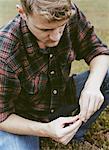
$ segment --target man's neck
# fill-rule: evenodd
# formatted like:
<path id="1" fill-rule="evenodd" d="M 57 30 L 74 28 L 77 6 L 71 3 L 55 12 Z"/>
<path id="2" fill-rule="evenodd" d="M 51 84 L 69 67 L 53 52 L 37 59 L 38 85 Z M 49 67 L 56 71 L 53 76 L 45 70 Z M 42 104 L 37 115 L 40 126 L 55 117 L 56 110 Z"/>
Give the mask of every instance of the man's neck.
<path id="1" fill-rule="evenodd" d="M 45 49 L 46 47 L 44 43 L 40 41 L 37 41 L 39 46 L 41 49 Z"/>

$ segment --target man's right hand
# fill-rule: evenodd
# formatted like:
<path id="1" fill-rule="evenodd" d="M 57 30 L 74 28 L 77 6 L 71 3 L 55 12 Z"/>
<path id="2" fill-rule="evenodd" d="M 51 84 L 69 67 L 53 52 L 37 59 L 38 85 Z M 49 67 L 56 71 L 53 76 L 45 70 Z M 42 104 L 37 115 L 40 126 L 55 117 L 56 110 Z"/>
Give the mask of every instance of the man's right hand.
<path id="1" fill-rule="evenodd" d="M 28 135 L 44 137 L 49 137 L 56 141 L 65 145 L 71 140 L 79 128 L 81 126 L 82 122 L 79 118 L 78 116 L 70 117 L 61 117 L 48 123 L 43 123 L 26 119 L 15 114 L 11 114 L 6 120 L 1 123 L 0 124 L 0 131 L 3 131 L 20 135 Z"/>
<path id="2" fill-rule="evenodd" d="M 47 127 L 46 129 L 48 136 L 49 137 L 56 141 L 65 145 L 67 145 L 69 142 L 71 140 L 78 130 L 82 123 L 82 121 L 78 119 L 80 118 L 77 116 L 73 116 L 75 117 L 61 117 L 55 120 L 48 123 L 47 122 Z"/>

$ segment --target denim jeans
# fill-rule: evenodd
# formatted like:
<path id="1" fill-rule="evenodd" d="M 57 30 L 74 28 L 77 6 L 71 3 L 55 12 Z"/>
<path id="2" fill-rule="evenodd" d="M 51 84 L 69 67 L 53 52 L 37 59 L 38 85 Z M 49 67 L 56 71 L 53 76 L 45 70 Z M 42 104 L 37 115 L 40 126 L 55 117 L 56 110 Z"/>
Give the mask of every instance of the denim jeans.
<path id="1" fill-rule="evenodd" d="M 30 136 L 18 135 L 9 133 L 2 131 L 0 131 L 0 150 L 39 150 L 39 139 L 38 137 Z"/>
<path id="2" fill-rule="evenodd" d="M 1 131 L 0 132 L 0 150 L 39 150 L 39 138 L 37 137 L 31 136 L 27 136 L 17 135 Z M 91 124 L 95 121 L 100 114 L 109 103 L 109 69 L 108 71 L 101 87 L 101 90 L 104 96 L 105 100 L 101 107 L 86 123 L 82 124 L 82 125 L 74 137 L 74 139 L 78 140 L 82 140 L 84 136 L 84 135 L 88 129 L 89 129 Z M 73 76 L 75 82 L 77 93 L 78 100 L 79 100 L 80 94 L 88 77 L 89 73 L 89 71 Z M 64 111 L 69 111 L 70 109 L 74 109 L 74 107 L 72 106 L 68 106 L 68 110 L 67 107 L 64 107 Z M 62 108 L 62 112 L 61 115 L 63 113 L 63 109 Z"/>

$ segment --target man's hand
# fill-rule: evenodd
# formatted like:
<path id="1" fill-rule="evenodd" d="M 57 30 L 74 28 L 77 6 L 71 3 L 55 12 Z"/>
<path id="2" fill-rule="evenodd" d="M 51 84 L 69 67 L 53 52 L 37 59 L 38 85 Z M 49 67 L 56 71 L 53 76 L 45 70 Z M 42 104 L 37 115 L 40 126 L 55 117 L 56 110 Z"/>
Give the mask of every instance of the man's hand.
<path id="1" fill-rule="evenodd" d="M 47 127 L 46 129 L 48 136 L 49 137 L 56 141 L 65 145 L 68 144 L 68 143 L 73 137 L 76 133 L 80 126 L 81 126 L 82 122 L 81 119 L 80 121 L 78 116 L 74 116 L 76 117 L 61 117 L 55 120 L 50 122 L 51 123 L 47 123 Z"/>
<path id="2" fill-rule="evenodd" d="M 102 94 L 100 90 L 100 88 L 102 84 L 108 69 L 109 65 L 109 56 L 107 55 L 100 55 L 95 57 L 91 60 L 90 65 L 90 72 L 87 80 L 84 87 L 83 91 L 81 92 L 80 101 L 79 99 L 80 109 L 80 119 L 82 119 L 82 121 L 87 121 L 90 117 L 92 115 L 100 108 L 104 100 L 104 96 Z"/>
<path id="3" fill-rule="evenodd" d="M 81 93 L 80 100 L 79 99 L 80 109 L 80 116 L 81 120 L 86 122 L 97 110 L 99 110 L 104 100 L 104 98 L 100 90 L 101 89 L 97 89 L 93 87 L 94 88 L 90 88 L 86 87 L 86 89 L 85 87 Z"/>

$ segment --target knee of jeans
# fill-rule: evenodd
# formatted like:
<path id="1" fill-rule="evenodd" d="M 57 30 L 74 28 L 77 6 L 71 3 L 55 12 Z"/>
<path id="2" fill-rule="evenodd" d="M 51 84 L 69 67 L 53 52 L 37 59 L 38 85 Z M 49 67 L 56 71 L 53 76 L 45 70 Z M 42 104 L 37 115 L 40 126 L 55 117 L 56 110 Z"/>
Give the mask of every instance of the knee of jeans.
<path id="1" fill-rule="evenodd" d="M 106 86 L 106 88 L 108 88 L 109 90 L 109 68 L 106 74 L 104 82 L 105 82 Z"/>
<path id="2" fill-rule="evenodd" d="M 109 70 L 108 68 L 107 75 L 108 81 L 109 83 Z"/>
<path id="3" fill-rule="evenodd" d="M 101 87 L 101 90 L 104 96 L 105 101 L 103 102 L 106 103 L 108 106 L 109 102 L 109 69 L 106 74 L 105 78 Z"/>

